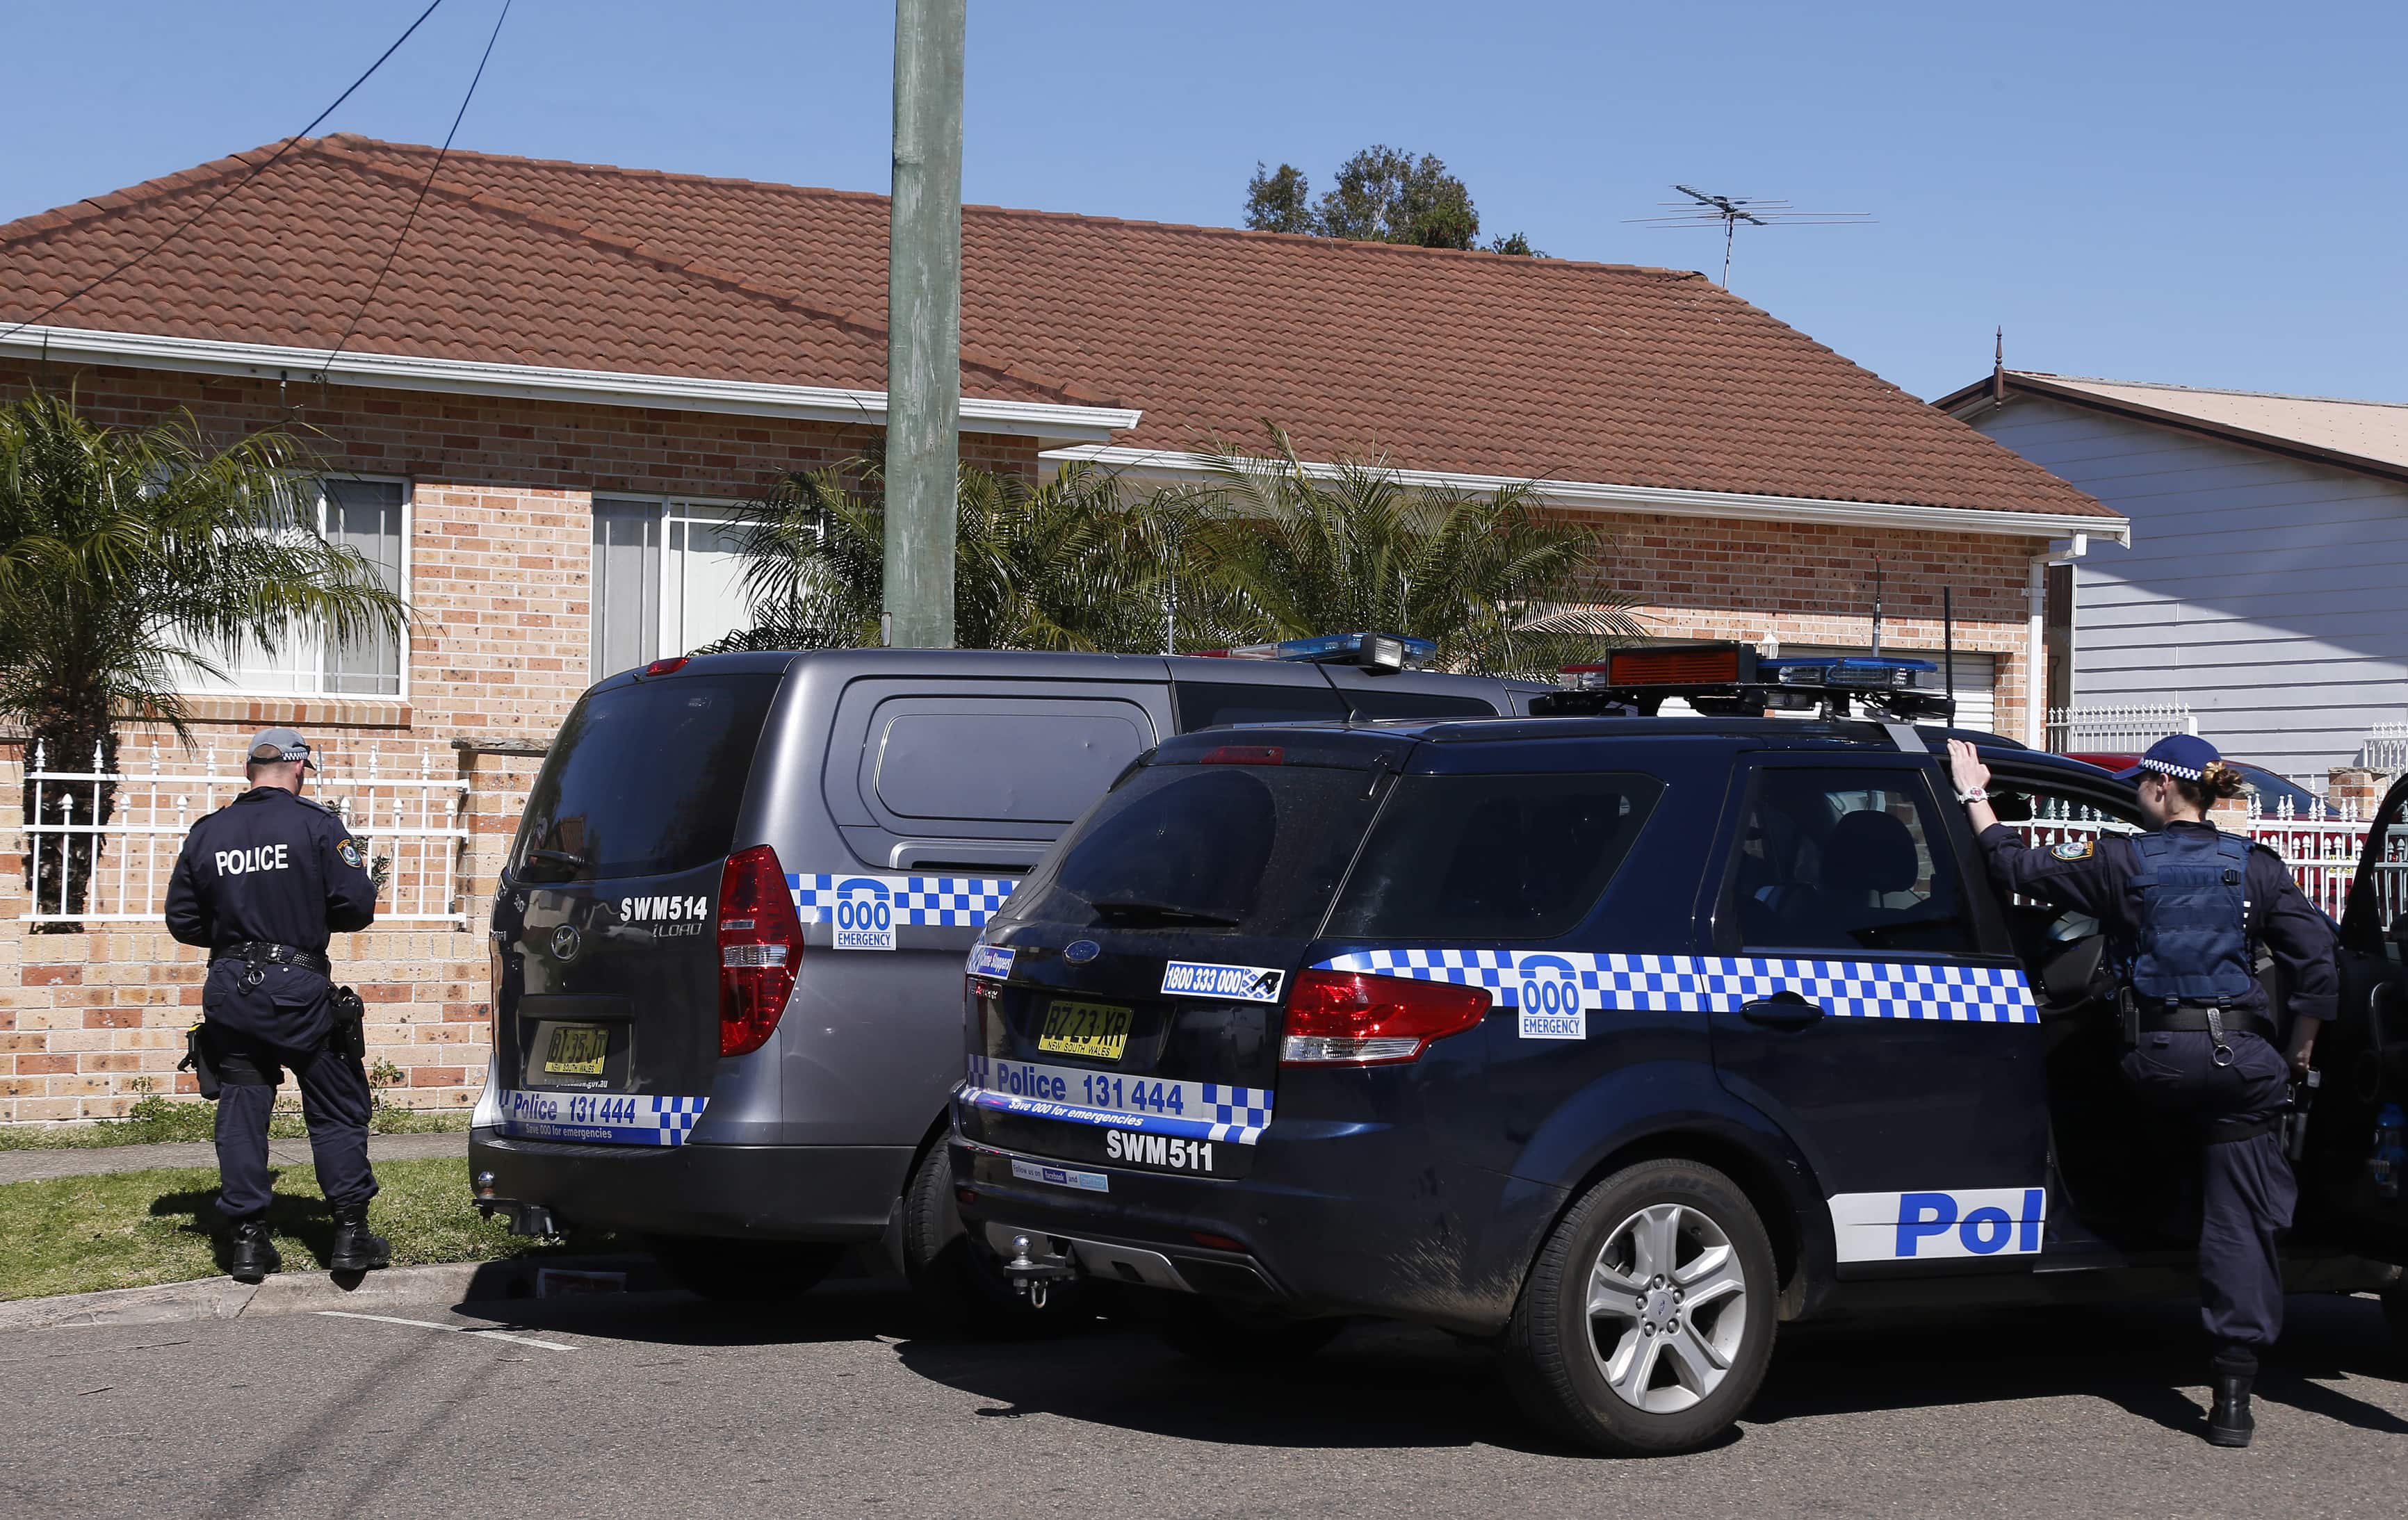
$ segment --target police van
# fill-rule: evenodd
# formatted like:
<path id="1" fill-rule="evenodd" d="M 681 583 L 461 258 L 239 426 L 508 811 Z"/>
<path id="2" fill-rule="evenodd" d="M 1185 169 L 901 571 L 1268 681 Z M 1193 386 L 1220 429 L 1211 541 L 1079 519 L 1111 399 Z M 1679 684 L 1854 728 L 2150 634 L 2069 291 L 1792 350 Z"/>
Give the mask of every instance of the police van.
<path id="1" fill-rule="evenodd" d="M 998 1284 L 961 1245 L 939 1143 L 958 1069 L 960 965 L 977 934 L 1054 839 L 1140 754 L 1180 733 L 1261 722 L 1510 715 L 1547 686 L 1426 672 L 1421 641 L 1358 634 L 1236 650 L 1220 658 L 874 650 L 664 659 L 599 682 L 580 699 L 552 743 L 500 879 L 491 915 L 493 1067 L 470 1134 L 471 1174 L 478 1202 L 527 1234 L 587 1226 L 645 1235 L 681 1281 L 712 1296 L 755 1298 L 805 1289 L 849 1246 L 882 1241 L 933 1295 Z"/>
<path id="2" fill-rule="evenodd" d="M 2183 1290 L 2195 1234 L 2163 1179 L 2198 1175 L 2196 1152 L 2121 1092 L 2096 922 L 1995 895 L 1941 764 L 1945 737 L 1977 739 L 2003 816 L 2071 834 L 2135 826 L 2133 793 L 2096 767 L 1935 725 L 1917 661 L 1764 661 L 1731 648 L 1625 652 L 1527 720 L 1253 729 L 1168 738 L 1069 831 L 983 933 L 967 962 L 968 1065 L 952 1150 L 960 1212 L 1031 1297 L 1099 1278 L 1151 1299 L 1175 1344 L 1255 1362 L 1310 1352 L 1347 1315 L 1383 1315 L 1498 1341 L 1522 1403 L 1558 1434 L 1609 1452 L 1671 1452 L 1706 1442 L 1744 1411 L 1767 1368 L 1777 1324 L 1885 1304 L 2049 1301 Z M 2293 1290 L 2396 1290 L 2408 1237 L 2400 1204 L 2366 1191 L 2373 1085 L 2329 1086 L 2305 1140 L 2306 1195 L 2286 1270 Z M 1678 693 L 1702 716 L 1637 718 Z M 2355 1072 L 2344 1025 L 2319 1055 Z"/>

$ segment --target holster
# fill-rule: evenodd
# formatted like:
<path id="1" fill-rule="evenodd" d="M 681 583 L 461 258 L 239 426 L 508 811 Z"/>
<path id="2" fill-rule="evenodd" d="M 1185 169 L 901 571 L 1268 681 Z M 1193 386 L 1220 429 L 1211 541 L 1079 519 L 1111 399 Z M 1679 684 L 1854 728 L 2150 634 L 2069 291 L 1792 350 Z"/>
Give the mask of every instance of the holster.
<path id="1" fill-rule="evenodd" d="M 365 1013 L 364 998 L 351 986 L 336 986 L 330 993 L 333 1014 L 333 1025 L 329 1044 L 335 1052 L 364 1062 L 366 1051 L 364 1025 Z"/>
<path id="2" fill-rule="evenodd" d="M 175 1069 L 191 1071 L 194 1076 L 200 1096 L 206 1100 L 216 1101 L 221 1097 L 222 1086 L 210 1057 L 203 1021 L 188 1027 L 186 1054 Z"/>
<path id="3" fill-rule="evenodd" d="M 2141 1012 L 2136 994 L 2128 984 L 2118 989 L 2117 1001 L 2118 1021 L 2123 1047 L 2128 1050 L 2134 1049 L 2140 1044 L 2141 1027 Z"/>

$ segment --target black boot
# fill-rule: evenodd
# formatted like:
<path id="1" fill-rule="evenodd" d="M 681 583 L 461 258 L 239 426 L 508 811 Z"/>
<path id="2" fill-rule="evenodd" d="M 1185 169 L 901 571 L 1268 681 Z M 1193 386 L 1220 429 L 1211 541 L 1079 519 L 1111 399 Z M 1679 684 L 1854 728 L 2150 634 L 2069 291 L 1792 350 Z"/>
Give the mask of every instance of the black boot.
<path id="1" fill-rule="evenodd" d="M 2258 1361 L 2253 1349 L 2236 1345 L 2220 1346 L 2211 1365 L 2213 1402 L 2208 1420 L 2208 1440 L 2214 1446 L 2238 1448 L 2249 1446 L 2254 1431 L 2254 1421 L 2250 1409 L 2250 1391 Z"/>
<path id="2" fill-rule="evenodd" d="M 366 1222 L 366 1205 L 360 1204 L 335 1208 L 334 1212 L 337 1229 L 327 1266 L 334 1271 L 363 1271 L 389 1267 L 391 1247 L 386 1240 L 369 1232 Z"/>
<path id="3" fill-rule="evenodd" d="M 263 1221 L 254 1218 L 236 1222 L 232 1229 L 228 1253 L 228 1272 L 236 1282 L 258 1284 L 266 1275 L 280 1269 L 280 1257 Z"/>

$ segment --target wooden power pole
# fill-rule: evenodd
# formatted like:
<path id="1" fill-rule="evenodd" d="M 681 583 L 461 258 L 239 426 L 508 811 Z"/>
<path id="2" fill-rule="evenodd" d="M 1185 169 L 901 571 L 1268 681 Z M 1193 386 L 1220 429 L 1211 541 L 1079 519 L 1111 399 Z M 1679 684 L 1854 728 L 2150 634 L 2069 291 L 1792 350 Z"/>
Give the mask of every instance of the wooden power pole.
<path id="1" fill-rule="evenodd" d="M 897 647 L 948 648 L 954 643 L 955 539 L 958 460 L 962 114 L 967 0 L 896 0 L 892 194 L 890 225 L 888 407 L 886 419 L 883 595 L 887 643 Z"/>

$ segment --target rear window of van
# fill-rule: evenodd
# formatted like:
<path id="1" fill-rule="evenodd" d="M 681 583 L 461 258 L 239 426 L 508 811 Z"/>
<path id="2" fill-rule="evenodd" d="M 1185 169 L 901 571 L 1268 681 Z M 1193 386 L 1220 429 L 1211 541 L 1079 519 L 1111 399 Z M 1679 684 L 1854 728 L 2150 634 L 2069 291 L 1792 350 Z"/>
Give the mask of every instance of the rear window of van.
<path id="1" fill-rule="evenodd" d="M 765 672 L 671 677 L 588 694 L 562 726 L 531 794 L 512 860 L 514 880 L 554 882 L 675 874 L 727 855 L 758 739 L 781 677 Z"/>

